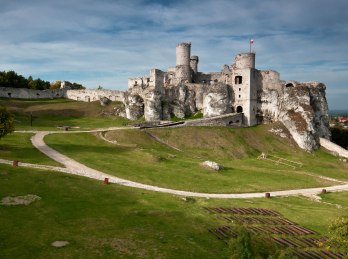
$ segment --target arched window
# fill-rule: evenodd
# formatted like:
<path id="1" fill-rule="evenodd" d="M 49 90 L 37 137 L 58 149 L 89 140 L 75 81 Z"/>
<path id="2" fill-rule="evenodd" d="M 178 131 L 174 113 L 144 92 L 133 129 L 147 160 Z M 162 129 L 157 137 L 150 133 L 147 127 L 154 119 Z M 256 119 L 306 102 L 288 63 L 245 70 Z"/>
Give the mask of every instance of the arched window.
<path id="1" fill-rule="evenodd" d="M 238 114 L 239 113 L 242 113 L 243 111 L 243 110 L 242 106 L 238 106 L 236 110 Z"/>
<path id="2" fill-rule="evenodd" d="M 235 79 L 235 84 L 242 84 L 242 76 L 236 76 Z"/>

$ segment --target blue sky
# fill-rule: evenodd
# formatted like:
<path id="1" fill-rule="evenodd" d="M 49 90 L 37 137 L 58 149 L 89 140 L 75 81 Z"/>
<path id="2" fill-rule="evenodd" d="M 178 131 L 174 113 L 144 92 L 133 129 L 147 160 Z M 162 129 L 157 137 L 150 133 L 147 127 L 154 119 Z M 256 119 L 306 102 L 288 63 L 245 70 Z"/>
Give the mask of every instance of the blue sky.
<path id="1" fill-rule="evenodd" d="M 192 41 L 192 54 L 200 56 L 199 70 L 203 72 L 220 71 L 224 64 L 232 64 L 235 55 L 249 50 L 249 38 L 255 39 L 253 48 L 256 53 L 256 65 L 258 69 L 272 69 L 278 71 L 283 80 L 320 81 L 326 84 L 328 101 L 330 109 L 348 109 L 348 0 L 206 0 L 171 1 L 133 0 L 18 0 L 14 1 L 0 0 L 0 70 L 13 70 L 26 76 L 32 75 L 48 81 L 67 80 L 81 83 L 89 88 L 96 88 L 100 85 L 104 88 L 125 90 L 127 86 L 127 78 L 147 74 L 152 67 L 164 70 L 175 64 L 175 45 L 183 41 Z"/>

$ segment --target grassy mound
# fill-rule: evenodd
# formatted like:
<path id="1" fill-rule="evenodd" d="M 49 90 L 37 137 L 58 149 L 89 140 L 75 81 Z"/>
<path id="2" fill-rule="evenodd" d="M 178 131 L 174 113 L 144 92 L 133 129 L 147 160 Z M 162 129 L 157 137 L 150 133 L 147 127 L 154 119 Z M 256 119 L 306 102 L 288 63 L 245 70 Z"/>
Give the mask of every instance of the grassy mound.
<path id="1" fill-rule="evenodd" d="M 137 130 L 120 130 L 106 133 L 105 138 L 118 144 L 111 144 L 91 134 L 73 134 L 68 137 L 58 134 L 50 135 L 45 138 L 46 143 L 55 149 L 92 168 L 127 179 L 148 184 L 176 189 L 201 192 L 216 193 L 232 193 L 257 192 L 328 186 L 336 183 L 318 177 L 322 175 L 340 179 L 347 179 L 346 168 L 337 162 L 335 158 L 321 151 L 310 154 L 295 147 L 291 141 L 276 136 L 269 131 L 270 125 L 263 125 L 255 127 L 242 129 L 234 129 L 223 127 L 193 127 L 169 129 L 155 129 L 148 132 Z M 257 159 L 261 152 L 303 163 L 302 167 L 291 167 L 271 161 Z M 199 164 L 206 160 L 212 160 L 224 165 L 224 170 L 217 172 L 204 168 Z M 160 137 L 162 143 L 152 137 Z M 171 146 L 181 149 L 181 151 L 172 148 Z"/>

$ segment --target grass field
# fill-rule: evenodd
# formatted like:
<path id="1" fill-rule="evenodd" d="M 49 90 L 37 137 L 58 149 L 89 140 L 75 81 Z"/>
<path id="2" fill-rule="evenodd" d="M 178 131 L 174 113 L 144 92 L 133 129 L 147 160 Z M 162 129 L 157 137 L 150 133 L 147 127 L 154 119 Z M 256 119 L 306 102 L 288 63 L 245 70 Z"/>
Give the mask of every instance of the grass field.
<path id="1" fill-rule="evenodd" d="M 0 165 L 0 197 L 34 194 L 42 198 L 29 205 L 0 206 L 0 258 L 183 258 L 228 258 L 226 245 L 208 233 L 208 229 L 222 223 L 219 219 L 205 211 L 202 206 L 256 207 L 275 209 L 291 220 L 324 234 L 327 234 L 327 227 L 332 220 L 339 216 L 347 215 L 347 193 L 332 193 L 324 195 L 323 199 L 334 204 L 316 203 L 304 197 L 239 200 L 196 199 L 186 202 L 181 197 L 129 188 L 116 185 L 104 185 L 100 182 L 80 177 L 39 170 L 26 169 Z M 71 244 L 62 248 L 54 248 L 50 244 L 57 240 L 66 240 Z M 339 210 L 335 204 L 342 205 Z"/>
<path id="2" fill-rule="evenodd" d="M 202 128 L 183 128 L 154 130 L 150 131 L 160 136 L 166 141 L 184 150 L 180 152 L 158 142 L 147 135 L 144 131 L 134 130 L 124 130 L 109 132 L 104 136 L 109 139 L 117 141 L 119 145 L 114 145 L 106 142 L 91 134 L 72 134 L 68 137 L 60 134 L 53 134 L 48 136 L 44 139 L 50 146 L 84 164 L 107 173 L 138 182 L 176 189 L 212 193 L 234 193 L 268 191 L 327 186 L 337 184 L 330 181 L 319 178 L 319 175 L 340 179 L 348 179 L 347 166 L 339 164 L 336 158 L 329 156 L 324 152 L 320 151 L 310 154 L 294 147 L 289 147 L 289 143 L 275 136 L 268 132 L 268 126 L 260 126 L 247 129 L 233 129 L 218 127 Z M 277 155 L 289 159 L 304 163 L 303 167 L 293 168 L 267 161 L 257 159 L 261 151 Z M 212 160 L 220 163 L 225 166 L 224 170 L 217 172 L 204 168 L 199 164 L 206 160 Z M 255 140 L 256 136 L 260 136 L 259 145 Z M 174 133 L 174 137 L 165 137 Z"/>
<path id="3" fill-rule="evenodd" d="M 99 181 L 66 174 L 4 165 L 0 164 L 0 198 L 33 194 L 42 198 L 29 205 L 6 206 L 0 205 L 0 258 L 228 258 L 228 247 L 208 232 L 208 228 L 215 227 L 223 223 L 220 219 L 204 210 L 205 206 L 252 207 L 274 209 L 287 218 L 322 234 L 328 234 L 328 227 L 335 218 L 348 216 L 348 192 L 322 194 L 322 202 L 313 201 L 306 197 L 299 196 L 265 199 L 184 199 L 178 196 L 135 189 L 114 184 L 106 185 Z M 139 130 L 119 130 L 105 133 L 105 139 L 117 141 L 117 145 L 109 143 L 90 133 L 55 134 L 49 135 L 44 139 L 50 146 L 93 168 L 131 180 L 170 188 L 195 191 L 227 193 L 265 191 L 333 185 L 337 183 L 317 177 L 324 176 L 348 181 L 348 165 L 322 150 L 310 154 L 299 149 L 291 140 L 281 138 L 269 132 L 270 127 L 282 127 L 279 125 L 264 125 L 243 129 L 236 129 L 220 127 L 206 127 Z M 85 129 L 124 125 L 128 120 L 113 117 L 100 117 L 102 109 L 113 109 L 112 106 L 104 108 L 97 103 L 84 103 L 65 100 L 49 100 L 25 101 L 0 99 L 0 103 L 8 107 L 15 115 L 17 129 L 55 130 L 58 125 L 76 126 Z M 59 165 L 34 149 L 30 142 L 31 133 L 14 133 L 0 139 L 0 158 L 32 163 Z M 271 155 L 303 163 L 302 167 L 292 168 L 269 161 L 256 159 L 262 152 Z M 225 169 L 218 173 L 201 167 L 200 162 L 210 159 L 224 165 Z M 50 244 L 57 240 L 66 240 L 71 244 L 62 248 L 54 248 Z M 161 144 L 147 134 L 156 136 L 169 145 Z M 31 128 L 29 118 L 30 111 L 35 117 Z M 171 145 L 182 150 L 177 152 Z"/>
<path id="4" fill-rule="evenodd" d="M 0 158 L 5 159 L 12 160 L 16 160 L 22 162 L 32 163 L 39 164 L 56 166 L 60 166 L 59 163 L 51 159 L 36 149 L 31 143 L 30 139 L 33 134 L 29 133 L 12 133 L 0 139 Z"/>
<path id="5" fill-rule="evenodd" d="M 86 130 L 105 127 L 120 126 L 128 124 L 130 121 L 121 117 L 111 116 L 100 116 L 104 111 L 108 112 L 112 111 L 114 107 L 118 107 L 121 103 L 117 102 L 113 102 L 109 105 L 105 107 L 100 105 L 99 101 L 90 103 L 80 102 L 64 99 L 42 100 L 28 100 L 4 99 L 0 99 L 0 105 L 4 106 L 14 114 L 16 130 L 58 130 L 57 127 L 62 125 L 74 127 L 70 130 Z M 30 120 L 32 114 L 32 127 Z"/>

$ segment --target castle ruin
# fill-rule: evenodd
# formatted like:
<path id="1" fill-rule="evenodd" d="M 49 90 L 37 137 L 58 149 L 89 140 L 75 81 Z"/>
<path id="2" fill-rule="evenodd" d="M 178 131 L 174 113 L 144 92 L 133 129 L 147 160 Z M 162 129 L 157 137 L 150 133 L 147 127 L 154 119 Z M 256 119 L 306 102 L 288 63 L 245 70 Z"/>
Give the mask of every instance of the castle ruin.
<path id="1" fill-rule="evenodd" d="M 255 53 L 250 52 L 237 54 L 232 65 L 223 65 L 221 71 L 208 73 L 198 72 L 199 56 L 191 56 L 191 43 L 179 43 L 176 47 L 176 65 L 165 72 L 158 69 L 151 69 L 149 75 L 128 79 L 128 91 L 104 90 L 79 90 L 63 89 L 41 91 L 37 90 L 8 88 L 0 87 L 0 97 L 36 99 L 43 98 L 65 98 L 88 102 L 99 100 L 106 97 L 113 101 L 120 101 L 124 103 L 126 118 L 133 120 L 144 116 L 146 121 L 169 120 L 174 117 L 181 118 L 200 112 L 209 120 L 209 125 L 214 124 L 213 118 L 218 118 L 218 125 L 241 126 L 248 126 L 279 121 L 283 123 L 295 141 L 300 147 L 309 151 L 319 147 L 319 138 L 330 139 L 328 107 L 325 95 L 326 86 L 322 83 L 313 81 L 309 82 L 286 81 L 281 80 L 278 72 L 271 70 L 259 70 L 255 68 Z"/>
<path id="2" fill-rule="evenodd" d="M 280 121 L 284 124 L 300 147 L 310 151 L 319 146 L 319 137 L 330 139 L 328 108 L 325 95 L 326 86 L 319 82 L 302 82 L 281 80 L 278 72 L 271 70 L 259 70 L 255 68 L 255 53 L 251 52 L 237 54 L 233 64 L 223 66 L 220 72 L 201 73 L 198 68 L 199 56 L 191 56 L 191 43 L 179 43 L 176 47 L 176 67 L 170 67 L 166 72 L 153 68 L 148 76 L 132 78 L 128 79 L 128 90 L 125 94 L 126 117 L 130 119 L 134 119 L 144 116 L 146 121 L 161 120 L 167 120 L 174 116 L 180 118 L 201 111 L 206 118 L 228 114 L 242 114 L 242 121 L 232 119 L 227 124 L 232 125 L 238 123 L 247 126 L 252 126 L 258 124 Z"/>

